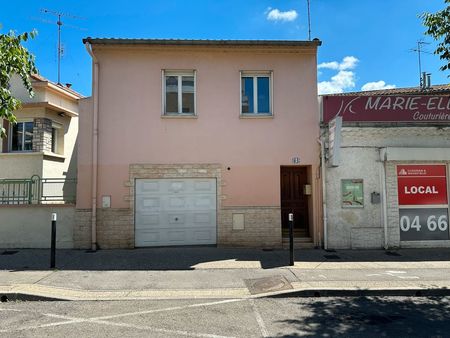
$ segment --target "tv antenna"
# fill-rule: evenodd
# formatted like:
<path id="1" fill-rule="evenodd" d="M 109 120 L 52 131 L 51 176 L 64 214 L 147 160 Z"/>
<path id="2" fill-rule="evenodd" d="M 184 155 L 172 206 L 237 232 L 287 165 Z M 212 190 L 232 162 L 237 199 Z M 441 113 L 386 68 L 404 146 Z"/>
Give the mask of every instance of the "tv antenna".
<path id="1" fill-rule="evenodd" d="M 414 48 L 410 50 L 418 53 L 418 57 L 419 77 L 419 87 L 422 87 L 423 85 L 422 80 L 423 82 L 423 78 L 421 63 L 421 54 L 423 53 L 430 54 L 434 54 L 430 52 L 423 49 L 423 45 L 428 45 L 431 43 L 426 42 L 421 39 L 417 41 L 417 48 Z"/>
<path id="2" fill-rule="evenodd" d="M 308 40 L 311 41 L 311 30 L 310 13 L 310 0 L 307 0 L 307 4 L 308 20 Z"/>
<path id="3" fill-rule="evenodd" d="M 84 18 L 66 13 L 51 10 L 47 9 L 41 9 L 41 12 L 52 15 L 57 17 L 56 23 L 58 27 L 58 43 L 57 52 L 58 58 L 57 62 L 58 66 L 57 69 L 57 84 L 61 85 L 61 59 L 63 52 L 63 48 L 61 44 L 61 29 L 63 25 L 65 26 L 82 30 L 86 30 L 77 26 L 69 25 L 63 23 L 62 18 L 63 17 L 82 20 L 86 18 Z M 48 23 L 55 23 L 54 21 L 40 20 L 40 21 Z"/>

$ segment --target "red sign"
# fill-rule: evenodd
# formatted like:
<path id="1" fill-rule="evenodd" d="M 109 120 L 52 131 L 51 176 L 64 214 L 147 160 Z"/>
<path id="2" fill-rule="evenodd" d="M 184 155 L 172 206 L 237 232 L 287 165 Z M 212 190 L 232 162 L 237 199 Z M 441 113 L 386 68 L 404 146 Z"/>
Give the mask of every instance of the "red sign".
<path id="1" fill-rule="evenodd" d="M 397 165 L 398 191 L 399 205 L 437 205 L 448 204 L 447 192 L 446 165 Z"/>
<path id="2" fill-rule="evenodd" d="M 440 123 L 450 123 L 450 96 L 423 96 L 415 95 L 401 96 L 387 95 L 365 96 L 337 96 L 322 96 L 323 122 L 327 123 L 334 118 L 338 116 L 342 116 L 344 122 L 391 122 Z"/>

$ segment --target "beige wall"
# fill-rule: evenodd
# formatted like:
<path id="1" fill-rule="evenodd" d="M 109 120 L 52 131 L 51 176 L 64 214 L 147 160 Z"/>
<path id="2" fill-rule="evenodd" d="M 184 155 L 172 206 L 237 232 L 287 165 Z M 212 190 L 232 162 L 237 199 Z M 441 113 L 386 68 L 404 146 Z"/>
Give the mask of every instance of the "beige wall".
<path id="1" fill-rule="evenodd" d="M 15 206 L 0 206 L 0 216 L 1 220 L 0 233 L 0 248 L 49 248 L 51 236 L 51 213 L 57 212 L 57 248 L 73 248 L 73 229 L 75 210 L 74 206 L 25 205 Z"/>
<path id="2" fill-rule="evenodd" d="M 129 194 L 129 189 L 125 184 L 128 178 L 129 164 L 136 163 L 168 164 L 195 163 L 220 163 L 223 167 L 223 181 L 224 207 L 237 206 L 280 206 L 280 165 L 290 165 L 292 156 L 300 157 L 302 165 L 312 165 L 312 173 L 316 173 L 319 160 L 319 149 L 317 141 L 319 133 L 316 80 L 316 65 L 315 48 L 288 51 L 235 49 L 222 50 L 194 49 L 174 50 L 136 47 L 132 49 L 119 49 L 95 48 L 94 52 L 100 61 L 99 117 L 99 164 L 98 199 L 103 195 L 112 195 L 112 208 L 126 208 L 131 206 L 125 197 Z M 161 118 L 161 69 L 195 69 L 197 73 L 197 119 L 173 119 Z M 273 96 L 274 118 L 258 119 L 239 119 L 240 103 L 240 70 L 273 70 Z M 78 208 L 90 208 L 91 142 L 92 128 L 85 127 L 92 121 L 91 111 L 81 109 L 80 132 Z"/>
<path id="3" fill-rule="evenodd" d="M 14 179 L 12 178 L 20 179 L 29 178 L 34 175 L 38 175 L 42 178 L 43 157 L 43 153 L 7 153 L 3 154 L 0 154 L 0 179 Z"/>

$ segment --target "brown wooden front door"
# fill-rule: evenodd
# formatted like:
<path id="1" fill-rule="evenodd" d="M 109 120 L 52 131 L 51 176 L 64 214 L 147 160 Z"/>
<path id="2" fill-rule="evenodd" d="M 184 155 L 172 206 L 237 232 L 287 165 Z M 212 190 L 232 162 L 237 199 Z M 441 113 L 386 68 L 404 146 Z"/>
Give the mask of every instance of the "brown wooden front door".
<path id="1" fill-rule="evenodd" d="M 307 168 L 295 166 L 292 167 L 282 166 L 280 171 L 281 179 L 281 207 L 282 229 L 283 238 L 289 236 L 289 228 L 288 213 L 294 213 L 294 237 L 309 237 L 308 196 L 303 192 L 304 185 L 308 184 L 307 177 Z"/>

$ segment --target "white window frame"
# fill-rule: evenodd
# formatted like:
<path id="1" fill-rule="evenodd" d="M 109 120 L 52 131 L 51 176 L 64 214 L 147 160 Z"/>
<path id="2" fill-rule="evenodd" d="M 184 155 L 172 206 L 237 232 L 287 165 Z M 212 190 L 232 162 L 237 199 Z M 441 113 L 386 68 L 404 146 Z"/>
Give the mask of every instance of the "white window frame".
<path id="1" fill-rule="evenodd" d="M 164 116 L 197 116 L 197 105 L 196 101 L 197 93 L 197 84 L 196 86 L 197 78 L 197 70 L 162 70 L 161 74 L 162 86 L 162 110 L 161 115 Z M 194 76 L 194 112 L 184 113 L 182 111 L 182 76 Z M 178 76 L 178 112 L 166 112 L 166 76 Z"/>
<path id="2" fill-rule="evenodd" d="M 13 130 L 14 124 L 10 123 L 9 127 L 8 138 L 9 138 L 8 145 L 9 152 L 19 153 L 20 152 L 33 152 L 34 133 L 33 132 L 32 149 L 30 150 L 12 150 L 13 134 Z M 29 119 L 23 119 L 17 120 L 17 123 L 33 123 L 33 129 L 34 127 L 34 121 Z M 25 144 L 25 134 L 22 130 L 22 148 Z"/>
<path id="3" fill-rule="evenodd" d="M 240 116 L 247 117 L 273 117 L 274 114 L 273 109 L 273 71 L 245 71 L 241 70 L 240 73 L 240 80 L 239 84 L 240 96 Z M 258 91 L 257 78 L 260 77 L 269 77 L 269 113 L 258 113 L 258 99 L 257 95 Z M 250 112 L 242 113 L 242 77 L 253 77 L 253 102 L 254 112 Z"/>
<path id="4" fill-rule="evenodd" d="M 62 125 L 56 122 L 52 121 L 52 147 L 54 141 L 54 146 L 55 150 L 54 152 L 52 148 L 52 153 L 57 154 L 59 154 L 58 149 L 59 144 L 58 141 L 59 134 L 61 129 L 62 129 Z M 53 138 L 53 128 L 55 131 L 55 138 Z"/>

